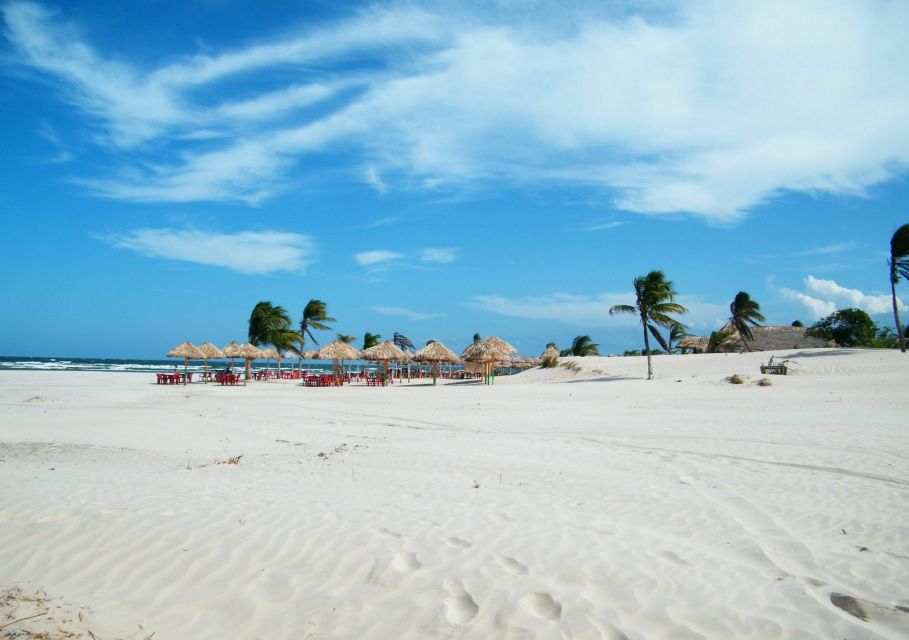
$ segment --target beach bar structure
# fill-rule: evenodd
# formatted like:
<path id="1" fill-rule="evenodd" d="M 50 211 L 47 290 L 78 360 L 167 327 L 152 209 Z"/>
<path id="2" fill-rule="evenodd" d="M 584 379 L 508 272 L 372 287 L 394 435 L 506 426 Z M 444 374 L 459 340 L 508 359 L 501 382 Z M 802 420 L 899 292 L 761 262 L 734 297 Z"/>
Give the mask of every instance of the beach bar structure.
<path id="1" fill-rule="evenodd" d="M 510 361 L 512 356 L 517 350 L 510 344 L 494 336 L 491 336 L 467 347 L 463 352 L 461 358 L 468 363 L 481 363 L 484 383 L 490 385 L 494 384 L 496 364 L 501 361 Z"/>

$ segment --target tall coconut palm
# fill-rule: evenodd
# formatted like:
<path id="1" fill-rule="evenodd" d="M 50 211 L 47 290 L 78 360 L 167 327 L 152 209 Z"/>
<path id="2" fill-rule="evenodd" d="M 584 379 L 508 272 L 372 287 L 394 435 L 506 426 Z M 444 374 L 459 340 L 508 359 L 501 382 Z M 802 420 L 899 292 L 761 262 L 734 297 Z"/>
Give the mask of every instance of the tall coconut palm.
<path id="1" fill-rule="evenodd" d="M 681 323 L 667 314 L 686 314 L 688 309 L 674 301 L 676 294 L 671 281 L 667 281 L 664 272 L 657 270 L 636 278 L 633 282 L 636 299 L 635 305 L 615 305 L 609 309 L 610 315 L 623 314 L 639 315 L 642 326 L 649 380 L 653 378 L 649 337 L 648 331 L 667 352 L 669 346 L 655 327 L 659 326 L 668 329 Z"/>
<path id="2" fill-rule="evenodd" d="M 347 344 L 352 344 L 355 340 L 355 336 L 346 334 L 342 334 L 338 333 L 336 337 L 338 338 L 336 339 Z"/>
<path id="3" fill-rule="evenodd" d="M 363 348 L 364 350 L 371 347 L 375 346 L 381 343 L 381 334 L 373 334 L 369 332 L 364 333 Z"/>
<path id="4" fill-rule="evenodd" d="M 891 239 L 891 249 L 889 263 L 893 310 L 900 348 L 902 352 L 906 352 L 905 336 L 900 321 L 895 287 L 901 276 L 909 281 L 909 223 L 898 228 L 894 233 Z"/>
<path id="5" fill-rule="evenodd" d="M 482 339 L 482 337 L 480 333 L 475 333 L 473 336 L 472 341 L 474 344 L 479 343 Z"/>
<path id="6" fill-rule="evenodd" d="M 305 345 L 307 335 L 316 345 L 318 342 L 312 334 L 312 330 L 332 330 L 328 323 L 337 321 L 334 318 L 327 315 L 326 303 L 316 299 L 311 299 L 304 308 L 303 315 L 300 325 L 299 340 L 301 347 Z"/>
<path id="7" fill-rule="evenodd" d="M 598 344 L 592 343 L 590 336 L 582 335 L 574 338 L 571 349 L 570 355 L 575 356 L 599 356 Z"/>
<path id="8" fill-rule="evenodd" d="M 749 325 L 760 326 L 758 322 L 762 322 L 766 319 L 760 312 L 760 306 L 758 302 L 752 299 L 748 293 L 744 291 L 740 291 L 735 297 L 733 301 L 730 305 L 731 316 L 729 321 L 732 326 L 740 335 L 742 339 L 742 343 L 746 351 L 750 351 L 748 343 L 753 340 L 753 334 Z"/>

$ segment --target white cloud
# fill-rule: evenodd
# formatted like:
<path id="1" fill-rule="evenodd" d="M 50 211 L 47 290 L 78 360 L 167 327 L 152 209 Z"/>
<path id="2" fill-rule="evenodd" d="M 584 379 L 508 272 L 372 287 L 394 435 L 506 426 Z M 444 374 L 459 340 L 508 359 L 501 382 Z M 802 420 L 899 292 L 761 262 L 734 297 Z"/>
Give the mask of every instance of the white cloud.
<path id="1" fill-rule="evenodd" d="M 99 238 L 115 247 L 134 251 L 148 257 L 181 261 L 221 267 L 247 274 L 267 274 L 282 270 L 302 274 L 313 259 L 314 245 L 309 236 L 299 234 L 273 231 L 250 231 L 227 234 L 194 230 L 180 230 L 169 228 L 150 229 L 142 228 L 119 234 L 111 234 Z"/>
<path id="2" fill-rule="evenodd" d="M 383 195 L 387 192 L 388 188 L 387 186 L 380 176 L 378 171 L 374 165 L 368 165 L 364 172 L 364 178 L 366 181 L 378 194 Z"/>
<path id="3" fill-rule="evenodd" d="M 609 309 L 616 304 L 634 304 L 634 293 L 604 293 L 593 295 L 580 295 L 556 293 L 545 296 L 534 296 L 515 298 L 494 295 L 478 296 L 473 299 L 474 306 L 500 315 L 551 322 L 560 322 L 567 325 L 596 327 L 613 326 L 629 326 L 639 323 L 637 316 L 625 315 L 609 316 Z M 689 313 L 677 318 L 693 330 L 713 328 L 728 315 L 728 307 L 704 302 L 694 297 L 678 296 L 676 300 L 688 309 Z"/>
<path id="4" fill-rule="evenodd" d="M 414 311 L 404 308 L 398 307 L 376 306 L 371 308 L 372 310 L 385 315 L 397 316 L 406 318 L 412 321 L 419 321 L 436 318 L 441 316 L 441 314 L 435 313 L 427 313 Z"/>
<path id="5" fill-rule="evenodd" d="M 858 308 L 874 315 L 887 314 L 892 312 L 892 300 L 889 294 L 866 294 L 859 290 L 844 287 L 832 280 L 820 279 L 810 275 L 803 280 L 807 293 L 787 288 L 778 288 L 778 292 L 785 298 L 803 304 L 809 311 L 815 320 L 823 318 L 841 308 Z M 905 309 L 905 305 L 897 297 L 897 304 L 901 309 Z"/>
<path id="6" fill-rule="evenodd" d="M 357 263 L 362 266 L 369 266 L 402 259 L 406 257 L 404 254 L 385 250 L 372 250 L 355 254 L 354 258 Z"/>
<path id="7" fill-rule="evenodd" d="M 419 254 L 419 259 L 424 262 L 441 264 L 455 262 L 457 251 L 449 248 L 427 248 L 421 250 Z"/>
<path id="8" fill-rule="evenodd" d="M 380 193 L 397 186 L 514 183 L 582 185 L 612 196 L 617 206 L 640 213 L 692 212 L 715 222 L 728 222 L 784 191 L 862 196 L 870 186 L 904 173 L 909 162 L 909 39 L 905 35 L 909 3 L 811 0 L 735 3 L 718 0 L 693 0 L 654 20 L 635 6 L 613 13 L 603 3 L 519 12 L 512 6 L 468 10 L 431 4 L 428 9 L 375 7 L 291 38 L 257 38 L 257 44 L 215 54 L 168 60 L 150 70 L 114 51 L 104 54 L 38 4 L 10 3 L 2 10 L 18 62 L 54 78 L 68 100 L 104 129 L 108 143 L 140 150 L 149 142 L 146 168 L 82 180 L 105 197 L 158 201 L 235 200 L 256 204 L 285 188 L 298 162 L 335 145 L 359 157 L 352 165 L 368 167 L 364 176 Z M 219 102 L 212 83 L 253 73 L 269 73 L 279 80 L 259 95 Z M 307 82 L 297 69 L 316 60 L 325 72 L 318 82 Z M 349 71 L 351 57 L 367 53 L 377 72 Z M 204 144 L 195 138 L 216 135 Z"/>
<path id="9" fill-rule="evenodd" d="M 427 268 L 413 264 L 414 257 L 410 255 L 388 250 L 372 250 L 354 254 L 354 259 L 359 265 L 371 267 L 375 270 L 385 270 L 391 267 Z M 419 262 L 438 264 L 452 263 L 456 258 L 457 250 L 449 248 L 425 248 L 417 251 L 416 258 Z M 379 226 L 375 223 L 369 226 Z"/>
<path id="10" fill-rule="evenodd" d="M 399 221 L 399 217 L 390 216 L 388 217 L 384 217 L 367 224 L 363 225 L 362 228 L 367 229 L 376 228 L 384 226 L 392 225 Z"/>

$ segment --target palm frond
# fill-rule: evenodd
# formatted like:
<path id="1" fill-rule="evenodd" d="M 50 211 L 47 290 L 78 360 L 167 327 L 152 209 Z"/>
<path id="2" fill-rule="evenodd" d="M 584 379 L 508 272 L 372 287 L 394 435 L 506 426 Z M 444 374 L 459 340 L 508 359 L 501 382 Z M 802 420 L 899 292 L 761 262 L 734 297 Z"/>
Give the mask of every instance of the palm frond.
<path id="1" fill-rule="evenodd" d="M 669 351 L 669 347 L 666 341 L 653 324 L 647 324 L 647 328 L 663 349 L 668 353 Z"/>
<path id="2" fill-rule="evenodd" d="M 631 314 L 635 315 L 638 314 L 638 310 L 636 307 L 629 305 L 613 305 L 609 310 L 609 315 L 624 314 Z"/>

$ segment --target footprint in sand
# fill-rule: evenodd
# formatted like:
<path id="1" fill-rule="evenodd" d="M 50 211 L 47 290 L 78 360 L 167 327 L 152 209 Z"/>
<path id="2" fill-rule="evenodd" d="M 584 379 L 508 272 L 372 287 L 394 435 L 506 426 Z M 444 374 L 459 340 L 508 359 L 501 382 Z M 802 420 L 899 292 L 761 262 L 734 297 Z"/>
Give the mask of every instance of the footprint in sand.
<path id="1" fill-rule="evenodd" d="M 528 573 L 528 567 L 511 557 L 503 555 L 496 555 L 495 558 L 498 563 L 507 571 L 515 575 L 524 575 Z"/>
<path id="2" fill-rule="evenodd" d="M 550 620 L 556 620 L 561 617 L 562 609 L 562 605 L 558 601 L 554 600 L 550 594 L 543 592 L 539 592 L 526 595 L 520 599 L 519 604 L 522 608 L 533 615 Z"/>
<path id="3" fill-rule="evenodd" d="M 871 622 L 886 629 L 896 632 L 903 632 L 909 628 L 909 607 L 899 606 L 892 608 L 873 602 L 838 593 L 830 593 L 830 600 L 833 605 L 845 612 L 865 622 Z"/>
<path id="4" fill-rule="evenodd" d="M 453 578 L 445 579 L 443 586 L 448 594 L 448 596 L 444 602 L 445 616 L 448 621 L 458 625 L 463 625 L 468 623 L 475 617 L 479 610 L 479 608 L 470 594 L 465 590 L 461 581 Z"/>
<path id="5" fill-rule="evenodd" d="M 468 548 L 472 546 L 472 543 L 457 537 L 452 536 L 445 540 L 452 546 L 463 548 Z"/>
<path id="6" fill-rule="evenodd" d="M 411 552 L 399 552 L 396 553 L 392 562 L 392 567 L 396 570 L 405 573 L 413 572 L 421 568 L 422 565 L 417 558 L 416 554 Z"/>

